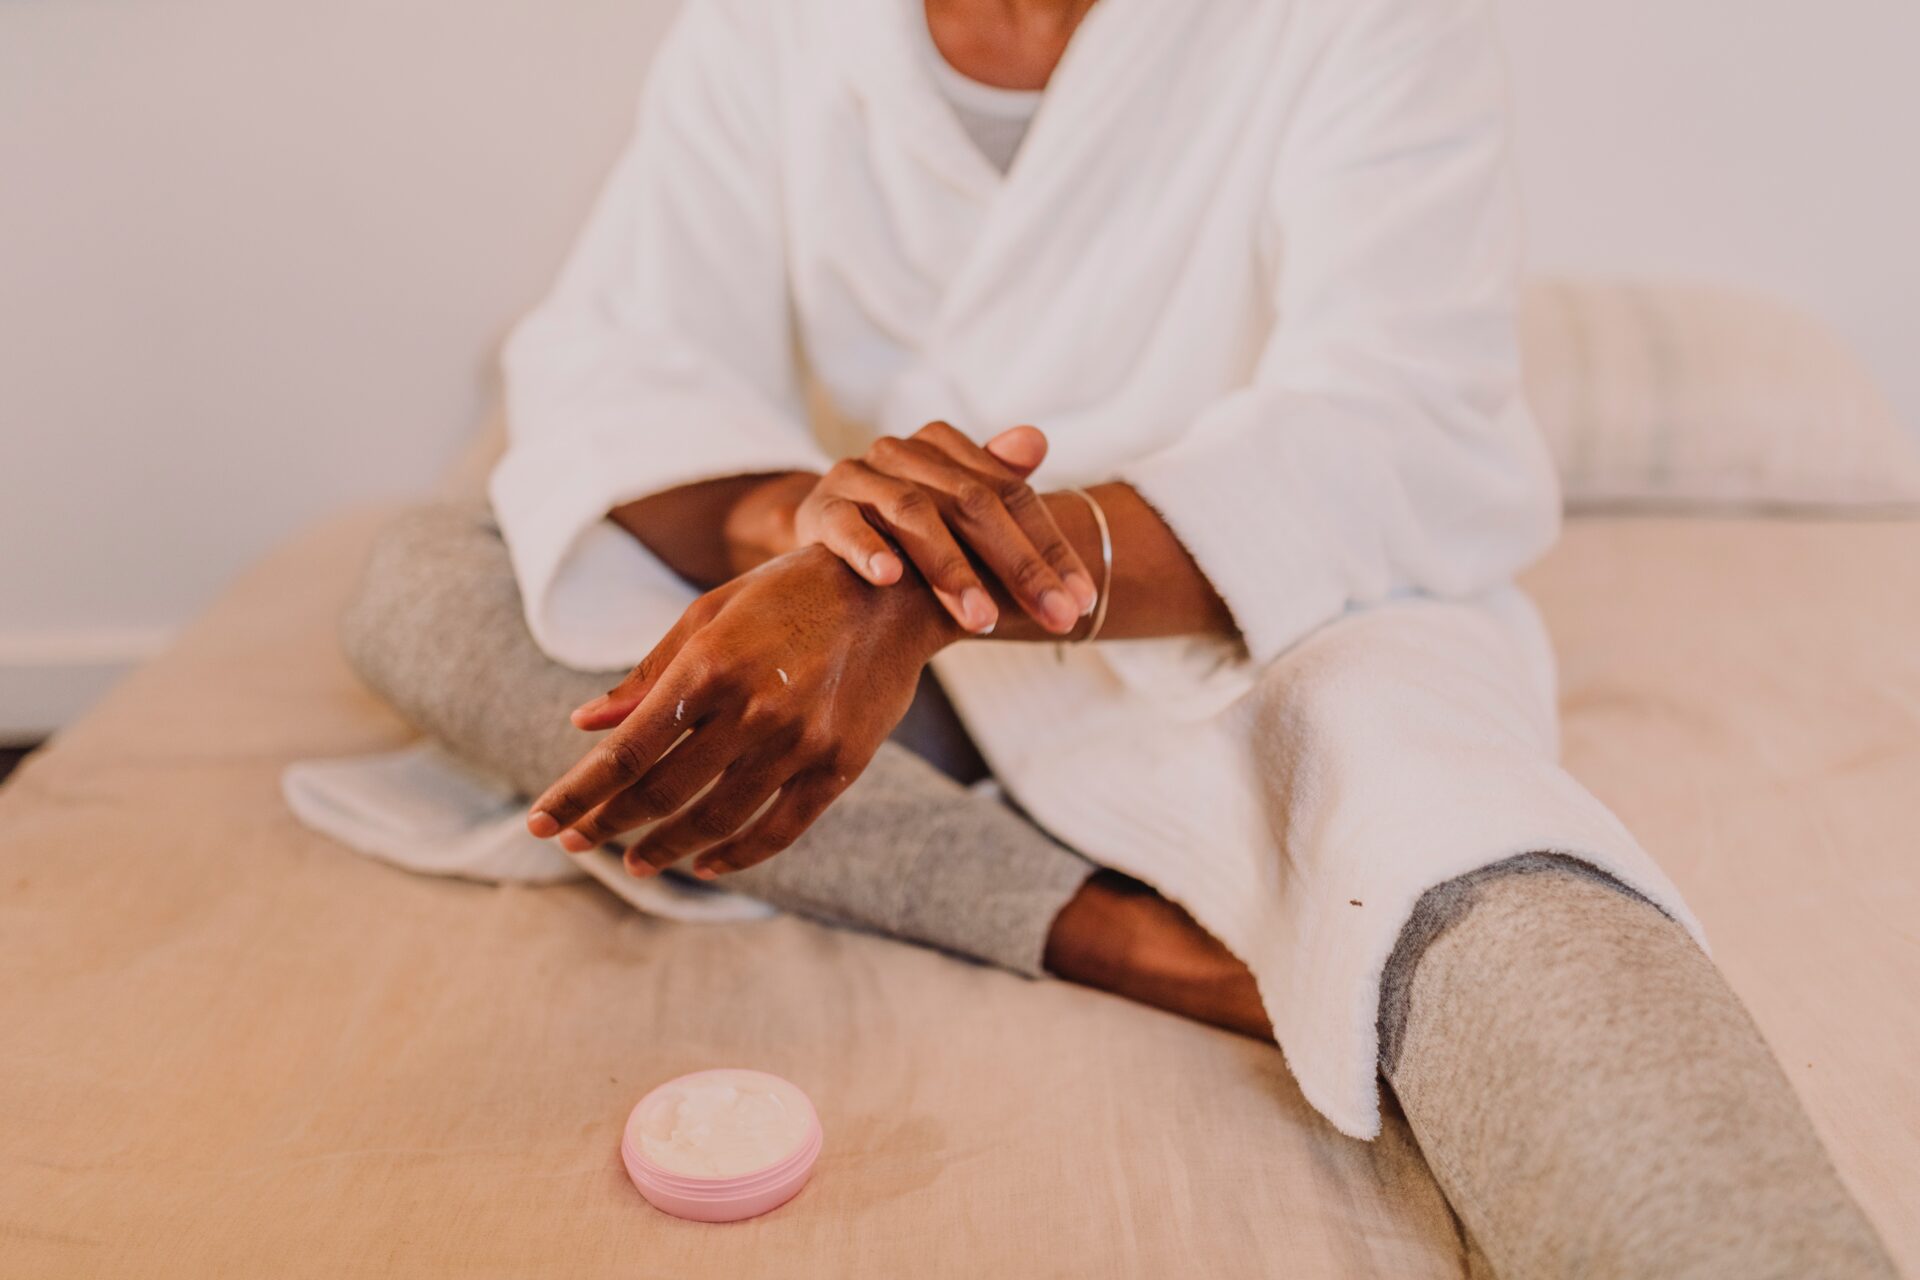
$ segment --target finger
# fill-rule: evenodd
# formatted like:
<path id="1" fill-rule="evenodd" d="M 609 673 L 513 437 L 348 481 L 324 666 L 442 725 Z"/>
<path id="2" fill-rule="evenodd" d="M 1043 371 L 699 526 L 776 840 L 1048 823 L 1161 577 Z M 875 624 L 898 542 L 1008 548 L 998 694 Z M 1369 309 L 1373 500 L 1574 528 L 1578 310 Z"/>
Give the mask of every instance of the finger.
<path id="1" fill-rule="evenodd" d="M 625 863 L 630 874 L 648 876 L 698 852 L 720 843 L 742 829 L 792 774 L 793 762 L 788 752 L 771 750 L 734 762 L 704 795 L 646 833 L 626 852 Z"/>
<path id="2" fill-rule="evenodd" d="M 1023 479 L 1031 467 L 1024 469 L 1009 463 L 975 442 L 969 436 L 943 421 L 935 421 L 927 424 L 913 434 L 912 440 L 933 447 L 966 470 L 999 479 Z M 1008 431 L 996 440 L 1012 434 Z"/>
<path id="3" fill-rule="evenodd" d="M 980 635 L 991 631 L 999 614 L 985 586 L 947 524 L 934 497 L 919 486 L 864 463 L 847 469 L 841 491 L 890 534 L 956 622 L 967 630 Z"/>
<path id="4" fill-rule="evenodd" d="M 527 827 L 536 837 L 550 837 L 573 825 L 592 810 L 640 780 L 682 735 L 723 710 L 725 690 L 695 681 L 675 664 L 655 683 L 641 703 L 613 731 L 587 751 L 580 761 L 536 800 Z"/>
<path id="5" fill-rule="evenodd" d="M 983 447 L 986 452 L 1025 478 L 1040 466 L 1048 453 L 1049 443 L 1044 433 L 1029 424 L 1010 428 L 989 439 Z"/>
<path id="6" fill-rule="evenodd" d="M 882 502 L 877 511 L 905 555 L 913 563 L 943 606 L 960 626 L 975 634 L 990 633 L 998 619 L 998 611 L 985 585 L 941 513 L 937 503 L 916 486 L 900 484 L 900 494 Z"/>
<path id="7" fill-rule="evenodd" d="M 993 438 L 984 449 L 943 421 L 926 425 L 915 437 L 932 445 L 961 465 L 1005 481 L 996 486 L 1001 500 L 1032 544 L 1067 589 L 1083 616 L 1091 612 L 1098 596 L 1092 577 L 1045 504 L 1023 480 L 1046 456 L 1048 444 L 1043 433 L 1030 426 L 1012 428 Z M 1029 465 L 1021 469 L 994 451 L 1002 448 Z"/>
<path id="8" fill-rule="evenodd" d="M 706 851 L 693 865 L 693 874 L 702 879 L 709 879 L 761 863 L 790 847 L 846 789 L 854 775 L 837 776 L 826 772 L 811 772 L 796 776 L 783 787 L 772 805 L 744 831 Z"/>
<path id="9" fill-rule="evenodd" d="M 1071 631 L 1084 609 L 1011 512 L 1002 493 L 1032 497 L 1024 482 L 1010 478 L 998 482 L 957 460 L 945 450 L 952 445 L 918 439 L 898 442 L 883 451 L 878 441 L 872 454 L 877 468 L 941 495 L 944 518 L 964 535 L 967 543 L 1026 612 L 1045 628 L 1061 635 Z"/>
<path id="10" fill-rule="evenodd" d="M 560 843 L 571 852 L 583 852 L 676 813 L 712 782 L 740 751 L 739 734 L 727 731 L 733 726 L 718 720 L 701 726 L 668 751 L 640 780 L 601 804 L 560 835 Z"/>
<path id="11" fill-rule="evenodd" d="M 704 597 L 682 614 L 666 634 L 620 683 L 606 693 L 576 708 L 569 716 L 575 728 L 590 731 L 611 728 L 625 719 L 644 699 L 684 645 L 708 620 L 711 614 Z"/>
<path id="12" fill-rule="evenodd" d="M 1065 535 L 1050 509 L 1029 486 L 1023 484 L 1003 490 L 1003 500 L 1008 511 L 1064 585 L 1083 616 L 1092 612 L 1097 600 L 1098 591 L 1084 562 Z"/>
<path id="13" fill-rule="evenodd" d="M 873 585 L 890 585 L 898 581 L 904 572 L 904 567 L 883 536 L 874 528 L 859 505 L 849 499 L 836 497 L 824 503 L 819 514 L 818 540 Z"/>

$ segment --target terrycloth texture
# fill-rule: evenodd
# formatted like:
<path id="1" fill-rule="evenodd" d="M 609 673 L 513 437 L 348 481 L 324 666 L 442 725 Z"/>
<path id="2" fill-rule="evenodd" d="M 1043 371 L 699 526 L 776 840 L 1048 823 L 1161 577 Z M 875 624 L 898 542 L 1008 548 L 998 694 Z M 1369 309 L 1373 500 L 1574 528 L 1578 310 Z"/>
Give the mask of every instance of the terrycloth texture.
<path id="1" fill-rule="evenodd" d="M 1106 997 L 787 917 L 745 926 L 683 927 L 641 917 L 593 887 L 500 888 L 398 875 L 311 833 L 287 814 L 276 783 L 289 760 L 397 749 L 417 734 L 364 689 L 339 657 L 334 624 L 360 571 L 377 521 L 355 518 L 314 533 L 245 577 L 159 661 L 135 675 L 0 788 L 0 1265 L 9 1276 L 202 1280 L 208 1276 L 659 1276 L 682 1280 L 973 1280 L 981 1276 L 1205 1276 L 1222 1280 L 1461 1280 L 1461 1237 L 1391 1101 L 1376 1143 L 1349 1142 L 1312 1113 L 1271 1049 Z M 1907 982 L 1920 894 L 1911 836 L 1920 825 L 1920 524 L 1581 520 L 1529 580 L 1563 658 L 1568 760 L 1659 852 L 1714 933 L 1716 959 L 1781 1057 L 1842 1173 L 1909 1274 L 1920 1274 L 1920 994 Z M 827 1148 L 802 1198 L 763 1220 L 716 1229 L 664 1218 L 639 1201 L 615 1154 L 621 1122 L 645 1088 L 678 1072 L 723 1063 L 768 1067 L 806 1086 L 824 1118 Z"/>
<path id="2" fill-rule="evenodd" d="M 1242 890 L 1259 896 L 1230 915 L 1210 895 L 1229 892 L 1225 883 L 1203 883 L 1195 915 L 1246 960 L 1258 979 L 1289 1062 L 1308 1097 L 1347 1134 L 1370 1135 L 1382 972 L 1423 891 L 1492 862 L 1535 851 L 1571 855 L 1601 869 L 1698 930 L 1681 897 L 1615 817 L 1556 762 L 1556 728 L 1550 708 L 1551 658 L 1530 603 L 1512 591 L 1476 605 L 1417 600 L 1375 608 L 1331 624 L 1274 663 L 1238 711 L 1255 772 L 1235 775 L 1223 754 L 1199 757 L 1224 773 L 1198 804 L 1258 803 L 1282 854 Z M 1150 785 L 1162 829 L 1184 830 L 1190 848 L 1204 848 L 1186 779 L 1161 776 Z M 1369 1057 L 1365 1076 L 1355 1075 L 1350 1056 L 1361 1048 Z M 1120 868 L 1148 879 L 1147 868 L 1121 863 Z M 1045 770 L 1047 761 L 1035 756 L 1025 767 Z M 1094 798 L 1106 799 L 1118 784 L 1109 782 Z"/>
<path id="3" fill-rule="evenodd" d="M 1248 961 L 1302 1088 L 1345 1133 L 1378 1132 L 1373 1016 L 1380 967 L 1421 891 L 1482 861 L 1537 847 L 1580 853 L 1685 914 L 1676 894 L 1617 823 L 1552 766 L 1552 694 L 1537 628 L 1506 582 L 1551 542 L 1559 515 L 1550 461 L 1523 403 L 1514 323 L 1518 256 L 1498 47 L 1483 0 L 1303 0 L 1249 7 L 1102 0 L 1077 31 L 1010 172 L 1000 175 L 966 136 L 930 74 L 912 8 L 895 0 L 694 0 L 655 63 L 638 130 L 551 297 L 515 332 L 505 360 L 511 445 L 491 484 L 538 643 L 563 663 L 603 669 L 636 662 L 682 611 L 689 591 L 603 515 L 621 501 L 706 477 L 828 465 L 806 422 L 805 372 L 843 418 L 900 434 L 940 417 L 979 437 L 1019 421 L 1040 424 L 1053 444 L 1038 484 L 1128 480 L 1168 521 L 1231 607 L 1245 642 L 1141 640 L 1071 649 L 968 642 L 941 654 L 935 668 L 995 774 L 1025 810 L 1068 846 L 1155 885 Z M 1284 816 L 1294 756 L 1326 800 L 1309 825 Z M 1368 692 L 1381 684 L 1422 693 L 1417 725 Z M 1403 601 L 1423 594 L 1475 602 L 1429 613 Z M 1374 637 L 1342 661 L 1325 636 Z M 1361 771 L 1403 780 L 1385 796 Z"/>
<path id="4" fill-rule="evenodd" d="M 1422 909 L 1446 921 L 1411 969 L 1407 1019 L 1390 1078 L 1422 1151 L 1492 1275 L 1517 1280 L 1896 1280 L 1893 1264 L 1838 1178 L 1789 1083 L 1740 1003 L 1685 932 L 1650 907 L 1591 876 L 1535 861 L 1432 890 Z"/>
<path id="5" fill-rule="evenodd" d="M 1412 589 L 1464 595 L 1498 586 L 1549 545 L 1559 512 L 1548 457 L 1522 399 L 1515 327 L 1518 245 L 1498 41 L 1484 0 L 1298 0 L 1264 5 L 1170 6 L 1147 0 L 1102 0 L 1077 29 L 1011 172 L 996 172 L 953 117 L 921 54 L 920 16 L 899 0 L 692 0 L 653 64 L 639 126 L 552 295 L 512 336 L 505 365 L 511 447 L 491 485 L 542 647 L 569 666 L 616 668 L 679 613 L 676 584 L 601 518 L 617 502 L 703 477 L 828 463 L 806 424 L 803 372 L 817 379 L 842 417 L 901 433 L 940 417 L 975 435 L 1033 421 L 1053 442 L 1041 484 L 1132 480 L 1187 541 L 1235 611 L 1255 660 L 1265 660 L 1345 609 Z"/>
<path id="6" fill-rule="evenodd" d="M 541 653 L 527 632 L 507 552 L 488 513 L 474 506 L 440 506 L 411 511 L 382 533 L 340 629 L 355 670 L 414 724 L 488 774 L 526 795 L 537 794 L 579 760 L 594 738 L 571 727 L 566 712 L 613 684 L 620 673 L 580 673 L 560 667 Z M 1092 872 L 1091 866 L 989 797 L 969 792 L 899 745 L 888 743 L 835 805 L 784 855 L 726 878 L 729 888 L 779 907 L 952 950 L 1034 977 L 1041 973 L 1046 937 L 1054 917 Z M 634 902 L 609 861 L 585 864 Z"/>

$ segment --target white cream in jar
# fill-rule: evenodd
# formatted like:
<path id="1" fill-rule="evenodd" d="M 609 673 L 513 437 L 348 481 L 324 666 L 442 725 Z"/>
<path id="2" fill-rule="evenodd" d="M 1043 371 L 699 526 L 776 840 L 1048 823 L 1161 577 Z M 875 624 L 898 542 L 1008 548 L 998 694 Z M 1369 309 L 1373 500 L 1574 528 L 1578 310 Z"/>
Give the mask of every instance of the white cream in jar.
<path id="1" fill-rule="evenodd" d="M 786 1080 L 758 1071 L 721 1069 L 673 1080 L 650 1095 L 629 1119 L 628 1141 L 650 1164 L 669 1173 L 696 1178 L 732 1178 L 767 1168 L 799 1152 L 817 1122 L 805 1093 Z"/>

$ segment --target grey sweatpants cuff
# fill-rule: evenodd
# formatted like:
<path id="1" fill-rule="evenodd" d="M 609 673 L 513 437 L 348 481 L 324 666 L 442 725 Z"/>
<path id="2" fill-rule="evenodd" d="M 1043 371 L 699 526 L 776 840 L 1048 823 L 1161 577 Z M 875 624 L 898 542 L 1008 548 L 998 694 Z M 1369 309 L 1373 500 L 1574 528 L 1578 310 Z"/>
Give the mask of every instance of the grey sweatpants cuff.
<path id="1" fill-rule="evenodd" d="M 1055 842 L 1000 801 L 964 790 L 912 753 L 890 742 L 882 747 L 860 780 L 786 853 L 730 877 L 730 886 L 796 913 L 909 939 L 1034 977 L 1042 975 L 1045 946 L 1054 919 L 1096 869 L 1088 860 Z"/>

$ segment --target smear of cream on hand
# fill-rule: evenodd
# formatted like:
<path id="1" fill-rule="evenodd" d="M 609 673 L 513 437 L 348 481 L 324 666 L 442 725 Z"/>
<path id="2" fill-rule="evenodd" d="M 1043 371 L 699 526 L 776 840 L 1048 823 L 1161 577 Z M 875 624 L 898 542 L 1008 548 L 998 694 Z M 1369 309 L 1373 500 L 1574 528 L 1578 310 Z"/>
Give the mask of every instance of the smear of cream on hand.
<path id="1" fill-rule="evenodd" d="M 781 668 L 776 667 L 776 671 L 783 685 L 790 685 L 790 679 L 787 673 Z"/>
<path id="2" fill-rule="evenodd" d="M 675 722 L 678 723 L 682 722 L 685 704 L 684 700 L 680 700 L 676 705 L 675 716 Z"/>

